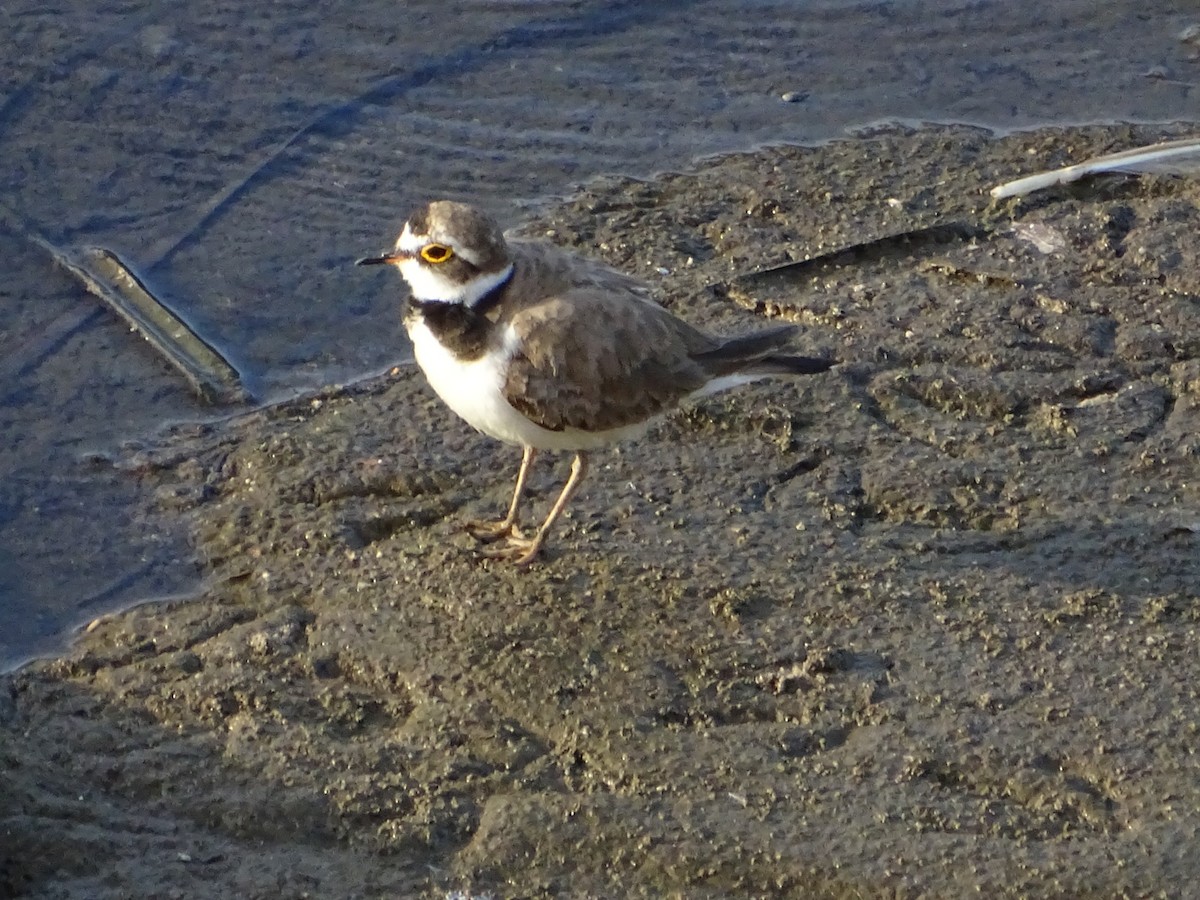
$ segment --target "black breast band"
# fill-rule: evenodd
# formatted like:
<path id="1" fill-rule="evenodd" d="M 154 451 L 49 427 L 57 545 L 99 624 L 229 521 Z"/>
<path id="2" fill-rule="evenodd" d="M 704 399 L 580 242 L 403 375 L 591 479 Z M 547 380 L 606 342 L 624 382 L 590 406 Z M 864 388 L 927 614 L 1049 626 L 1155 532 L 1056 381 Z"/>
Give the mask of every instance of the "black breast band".
<path id="1" fill-rule="evenodd" d="M 486 314 L 499 304 L 513 277 L 511 271 L 508 276 L 485 294 L 473 306 L 467 306 L 463 303 L 414 299 L 410 301 L 410 307 L 418 313 L 436 338 L 458 358 L 466 360 L 476 359 L 486 351 L 490 332 L 495 323 Z"/>

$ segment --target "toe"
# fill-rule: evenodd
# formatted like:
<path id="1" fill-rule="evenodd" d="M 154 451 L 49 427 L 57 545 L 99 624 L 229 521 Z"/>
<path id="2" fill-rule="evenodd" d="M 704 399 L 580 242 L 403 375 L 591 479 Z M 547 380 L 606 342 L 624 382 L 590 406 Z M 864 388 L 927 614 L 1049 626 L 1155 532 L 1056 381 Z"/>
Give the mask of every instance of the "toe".
<path id="1" fill-rule="evenodd" d="M 506 522 L 467 521 L 461 527 L 477 540 L 485 542 L 491 542 L 506 538 L 522 536 L 520 529 L 514 524 Z"/>
<path id="2" fill-rule="evenodd" d="M 503 560 L 511 562 L 518 567 L 525 567 L 529 565 L 536 559 L 540 552 L 542 543 L 536 537 L 532 539 L 523 537 L 518 533 L 509 537 L 502 546 L 490 547 L 479 552 L 486 558 Z"/>

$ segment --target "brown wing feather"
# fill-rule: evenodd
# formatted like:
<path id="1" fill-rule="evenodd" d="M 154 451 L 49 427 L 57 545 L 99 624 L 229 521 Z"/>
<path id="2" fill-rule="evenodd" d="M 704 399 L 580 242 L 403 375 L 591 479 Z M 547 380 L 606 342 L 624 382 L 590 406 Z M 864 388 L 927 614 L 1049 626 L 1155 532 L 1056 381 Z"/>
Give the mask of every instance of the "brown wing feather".
<path id="1" fill-rule="evenodd" d="M 585 286 L 519 309 L 507 320 L 521 338 L 521 345 L 509 368 L 505 391 L 508 402 L 533 421 L 553 431 L 568 427 L 597 432 L 637 423 L 665 411 L 708 381 L 709 375 L 691 355 L 713 349 L 716 342 L 657 305 L 620 292 Z"/>

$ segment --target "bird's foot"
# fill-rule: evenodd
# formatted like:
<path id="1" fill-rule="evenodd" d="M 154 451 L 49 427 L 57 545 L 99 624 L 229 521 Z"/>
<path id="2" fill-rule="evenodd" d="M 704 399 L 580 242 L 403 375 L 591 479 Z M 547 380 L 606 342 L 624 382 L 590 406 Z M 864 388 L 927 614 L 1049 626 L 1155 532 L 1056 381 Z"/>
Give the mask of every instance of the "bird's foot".
<path id="1" fill-rule="evenodd" d="M 473 537 L 481 542 L 488 543 L 504 539 L 524 539 L 523 533 L 516 523 L 508 520 L 493 522 L 472 520 L 464 523 L 462 528 Z"/>
<path id="2" fill-rule="evenodd" d="M 516 534 L 511 534 L 502 545 L 490 547 L 480 552 L 486 558 L 508 561 L 518 568 L 524 568 L 530 565 L 539 555 L 543 542 L 543 536 L 539 534 L 531 538 Z"/>

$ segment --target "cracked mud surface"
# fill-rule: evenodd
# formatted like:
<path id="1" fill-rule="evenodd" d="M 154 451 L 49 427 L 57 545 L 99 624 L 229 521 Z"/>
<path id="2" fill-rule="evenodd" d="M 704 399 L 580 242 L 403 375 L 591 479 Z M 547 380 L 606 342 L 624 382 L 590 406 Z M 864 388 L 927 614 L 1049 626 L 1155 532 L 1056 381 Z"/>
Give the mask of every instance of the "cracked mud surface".
<path id="1" fill-rule="evenodd" d="M 204 597 L 141 608 L 99 622 L 64 659 L 35 664 L 0 684 L 0 759 L 9 787 L 0 794 L 0 892 L 49 897 L 143 896 L 443 896 L 451 889 L 498 896 L 1168 896 L 1200 877 L 1194 852 L 1200 818 L 1197 728 L 1200 497 L 1200 190 L 1189 179 L 1102 180 L 989 208 L 985 189 L 1027 171 L 1177 134 L 1170 128 L 1059 129 L 1002 138 L 967 128 L 880 132 L 814 149 L 781 147 L 719 159 L 651 182 L 604 179 L 522 227 L 653 279 L 673 310 L 717 330 L 752 328 L 754 313 L 804 324 L 799 349 L 845 360 L 835 373 L 717 396 L 667 421 L 642 442 L 600 457 L 545 561 L 528 573 L 477 560 L 454 522 L 502 511 L 520 455 L 478 436 L 444 410 L 413 371 L 257 412 L 219 426 L 181 428 L 166 445 L 126 461 L 130 475 L 155 483 L 160 515 L 187 517 L 212 578 Z M 566 475 L 566 460 L 537 467 L 532 486 L 544 504 Z"/>

